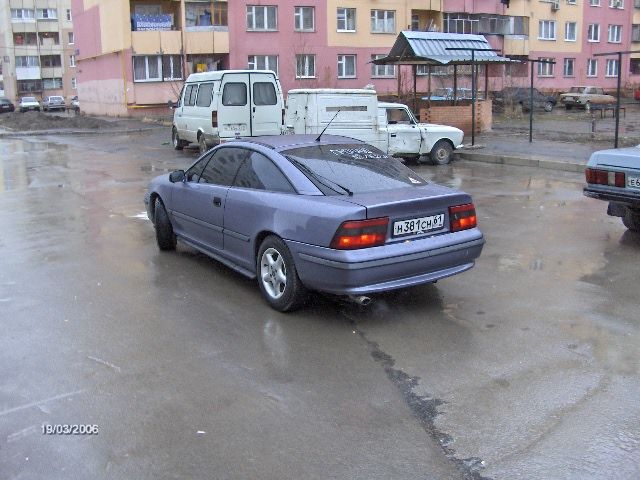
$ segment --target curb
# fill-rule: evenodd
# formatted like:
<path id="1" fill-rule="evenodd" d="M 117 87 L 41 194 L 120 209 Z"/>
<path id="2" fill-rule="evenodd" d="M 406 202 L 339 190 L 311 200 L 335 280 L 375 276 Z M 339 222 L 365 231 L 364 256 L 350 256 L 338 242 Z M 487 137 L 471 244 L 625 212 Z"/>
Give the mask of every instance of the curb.
<path id="1" fill-rule="evenodd" d="M 123 129 L 111 130 L 107 129 L 85 130 L 47 130 L 25 131 L 8 131 L 0 132 L 0 138 L 11 137 L 37 136 L 60 135 L 93 135 L 116 134 L 121 134 L 145 132 L 162 128 L 166 128 L 163 126 L 152 126 L 154 127 L 149 127 L 130 129 Z"/>
<path id="2" fill-rule="evenodd" d="M 522 166 L 533 167 L 579 173 L 583 173 L 586 166 L 586 161 L 584 164 L 580 163 L 576 163 L 569 161 L 557 161 L 542 157 L 524 157 L 509 155 L 459 151 L 456 153 L 459 159 L 464 160 L 514 166 Z"/>

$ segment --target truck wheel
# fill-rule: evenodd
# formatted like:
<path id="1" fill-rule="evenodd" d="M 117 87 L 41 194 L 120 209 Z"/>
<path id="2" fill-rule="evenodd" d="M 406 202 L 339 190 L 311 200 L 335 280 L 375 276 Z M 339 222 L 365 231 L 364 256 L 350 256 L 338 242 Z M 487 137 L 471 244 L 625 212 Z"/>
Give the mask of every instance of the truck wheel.
<path id="1" fill-rule="evenodd" d="M 433 164 L 438 165 L 444 165 L 450 163 L 453 153 L 453 148 L 451 144 L 446 140 L 438 140 L 430 152 L 430 157 Z"/>
<path id="2" fill-rule="evenodd" d="M 640 232 L 640 211 L 635 211 L 627 208 L 624 215 L 622 217 L 622 221 L 626 228 L 632 231 L 636 232 Z"/>
<path id="3" fill-rule="evenodd" d="M 553 109 L 553 103 L 551 102 L 546 102 L 544 106 L 544 111 L 547 112 L 551 112 Z"/>
<path id="4" fill-rule="evenodd" d="M 184 142 L 180 139 L 176 128 L 174 127 L 173 126 L 172 133 L 172 143 L 175 150 L 182 150 L 184 146 Z"/>

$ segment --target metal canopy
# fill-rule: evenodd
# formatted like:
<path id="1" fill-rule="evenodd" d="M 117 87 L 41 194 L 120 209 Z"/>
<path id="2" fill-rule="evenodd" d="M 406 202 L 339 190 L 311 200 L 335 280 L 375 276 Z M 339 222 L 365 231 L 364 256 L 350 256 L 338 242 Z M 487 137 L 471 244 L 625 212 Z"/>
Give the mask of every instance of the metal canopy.
<path id="1" fill-rule="evenodd" d="M 484 36 L 480 35 L 430 32 L 402 31 L 398 36 L 388 56 L 374 60 L 373 63 L 377 65 L 432 65 L 436 66 L 449 65 L 463 65 L 472 63 L 472 52 L 463 50 L 447 50 L 447 48 L 456 48 L 491 49 L 491 46 Z M 473 64 L 498 64 L 515 63 L 511 59 L 499 56 L 493 51 L 475 51 Z"/>

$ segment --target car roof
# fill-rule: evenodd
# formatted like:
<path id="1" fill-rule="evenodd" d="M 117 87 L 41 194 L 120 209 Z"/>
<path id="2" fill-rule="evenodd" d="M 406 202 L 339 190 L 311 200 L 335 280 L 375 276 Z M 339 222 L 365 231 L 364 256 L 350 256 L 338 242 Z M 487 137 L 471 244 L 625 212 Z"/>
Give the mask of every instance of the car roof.
<path id="1" fill-rule="evenodd" d="M 261 145 L 280 152 L 300 147 L 337 144 L 366 144 L 363 142 L 353 138 L 342 136 L 325 134 L 321 136 L 320 141 L 316 141 L 318 134 L 296 134 L 294 135 L 281 135 L 263 136 L 234 140 L 228 143 L 229 145 L 237 142 Z"/>

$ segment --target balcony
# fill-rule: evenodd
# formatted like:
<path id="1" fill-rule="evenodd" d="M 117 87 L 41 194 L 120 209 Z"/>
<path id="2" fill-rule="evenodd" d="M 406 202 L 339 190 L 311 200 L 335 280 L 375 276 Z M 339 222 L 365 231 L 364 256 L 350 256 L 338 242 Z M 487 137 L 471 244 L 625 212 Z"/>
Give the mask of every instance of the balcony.
<path id="1" fill-rule="evenodd" d="M 529 36 L 513 35 L 504 35 L 503 56 L 528 56 L 529 52 Z"/>
<path id="2" fill-rule="evenodd" d="M 134 31 L 132 34 L 132 45 L 133 53 L 137 55 L 176 54 L 180 54 L 182 49 L 182 39 L 180 31 Z"/>
<path id="3" fill-rule="evenodd" d="M 36 80 L 41 78 L 41 70 L 39 66 L 37 67 L 16 67 L 16 80 Z"/>
<path id="4" fill-rule="evenodd" d="M 415 9 L 411 9 L 411 30 L 416 31 L 439 31 L 442 23 L 442 13 L 438 11 Z"/>
<path id="5" fill-rule="evenodd" d="M 212 53 L 225 54 L 229 54 L 229 36 L 228 32 L 210 31 L 189 31 L 185 33 L 185 53 L 190 54 L 208 54 Z"/>

